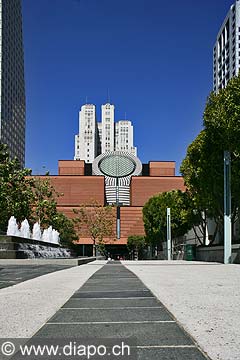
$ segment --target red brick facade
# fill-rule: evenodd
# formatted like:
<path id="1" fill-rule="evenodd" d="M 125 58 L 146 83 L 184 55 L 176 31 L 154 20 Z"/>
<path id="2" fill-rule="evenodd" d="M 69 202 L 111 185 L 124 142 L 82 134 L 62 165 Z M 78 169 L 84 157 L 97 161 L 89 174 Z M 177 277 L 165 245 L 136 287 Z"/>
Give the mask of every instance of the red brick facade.
<path id="1" fill-rule="evenodd" d="M 131 206 L 127 207 L 121 207 L 120 211 L 121 217 L 121 237 L 117 240 L 108 240 L 108 244 L 123 245 L 127 243 L 128 236 L 133 235 L 144 235 L 144 229 L 142 217 L 142 208 L 149 198 L 159 193 L 176 189 L 185 190 L 183 178 L 175 175 L 175 162 L 149 162 L 149 176 L 132 177 L 130 190 L 131 198 Z M 85 161 L 71 160 L 69 161 L 59 161 L 59 175 L 50 177 L 51 181 L 57 192 L 64 194 L 58 198 L 58 210 L 62 212 L 72 219 L 75 216 L 72 210 L 82 204 L 91 204 L 94 199 L 103 205 L 105 201 L 105 194 L 104 177 L 100 176 L 84 176 L 85 170 Z M 91 238 L 79 238 L 79 244 L 92 244 Z"/>
<path id="2" fill-rule="evenodd" d="M 67 160 L 69 161 L 63 160 L 59 160 L 58 165 L 58 171 L 59 175 L 79 175 L 84 176 L 84 172 L 85 162 L 82 160 L 76 160 L 78 161 L 72 160 Z"/>
<path id="3" fill-rule="evenodd" d="M 152 176 L 146 177 L 141 176 L 137 177 L 133 177 L 131 183 L 131 206 L 143 206 L 147 202 L 149 198 L 156 194 L 164 192 L 178 189 L 183 191 L 185 190 L 183 178 L 175 176 L 163 176 L 155 177 L 157 176 L 151 177 Z"/>
<path id="4" fill-rule="evenodd" d="M 95 200 L 104 206 L 104 176 L 83 176 L 61 175 L 59 176 L 52 176 L 51 181 L 53 185 L 57 192 L 64 194 L 58 198 L 58 206 L 64 206 L 71 207 L 78 206 L 81 204 L 91 204 Z"/>
<path id="5" fill-rule="evenodd" d="M 175 176 L 175 162 L 171 161 L 171 162 L 164 161 L 166 162 L 154 161 L 150 161 L 149 164 L 150 176 Z"/>

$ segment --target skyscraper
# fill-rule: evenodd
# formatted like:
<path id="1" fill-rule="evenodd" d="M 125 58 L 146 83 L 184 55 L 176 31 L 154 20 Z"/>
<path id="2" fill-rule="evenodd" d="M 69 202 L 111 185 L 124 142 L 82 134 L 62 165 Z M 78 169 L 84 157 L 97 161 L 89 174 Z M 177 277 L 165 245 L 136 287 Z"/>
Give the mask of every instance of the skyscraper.
<path id="1" fill-rule="evenodd" d="M 224 21 L 218 33 L 216 42 L 213 51 L 213 90 L 216 92 L 225 87 L 229 79 L 234 76 L 238 75 L 240 64 L 240 0 L 236 0 L 234 4 L 230 8 Z"/>
<path id="2" fill-rule="evenodd" d="M 75 153 L 74 160 L 84 160 L 88 163 L 92 163 L 95 158 L 99 155 L 107 152 L 118 151 L 124 151 L 137 157 L 137 149 L 133 144 L 133 126 L 130 120 L 121 120 L 115 123 L 114 120 L 114 105 L 107 103 L 101 106 L 101 118 L 102 122 L 97 122 L 95 105 L 91 104 L 86 104 L 81 107 L 81 111 L 79 113 L 79 133 L 75 137 Z"/>
<path id="3" fill-rule="evenodd" d="M 115 125 L 115 150 L 121 151 L 125 151 L 135 156 L 137 156 L 137 148 L 133 146 L 133 127 L 131 121 L 127 120 L 119 120 Z"/>
<path id="4" fill-rule="evenodd" d="M 18 158 L 22 166 L 24 166 L 25 158 L 25 93 L 24 70 L 23 36 L 22 33 L 22 23 L 21 0 L 0 0 L 0 83 L 0 142 L 8 145 L 10 156 Z"/>
<path id="5" fill-rule="evenodd" d="M 109 103 L 106 104 L 101 106 L 102 114 L 102 127 L 101 148 L 101 153 L 104 153 L 108 151 L 114 151 L 114 106 Z"/>
<path id="6" fill-rule="evenodd" d="M 79 134 L 75 136 L 75 160 L 79 159 L 84 160 L 88 163 L 92 163 L 97 155 L 97 151 L 98 145 L 97 140 L 98 130 L 96 120 L 96 114 L 95 105 L 91 104 L 87 104 L 82 106 L 79 114 Z"/>

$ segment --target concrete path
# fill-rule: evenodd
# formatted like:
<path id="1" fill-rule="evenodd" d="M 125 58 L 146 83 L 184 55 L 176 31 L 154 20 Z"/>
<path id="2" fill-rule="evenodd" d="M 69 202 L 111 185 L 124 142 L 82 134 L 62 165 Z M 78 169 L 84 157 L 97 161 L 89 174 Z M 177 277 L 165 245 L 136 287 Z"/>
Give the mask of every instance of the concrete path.
<path id="1" fill-rule="evenodd" d="M 74 337 L 98 335 L 102 338 L 135 336 L 139 347 L 139 359 L 180 360 L 204 360 L 205 356 L 192 339 L 182 330 L 181 325 L 192 336 L 212 360 L 240 360 L 240 269 L 239 265 L 224 265 L 211 263 L 175 261 L 142 261 L 124 262 L 126 268 L 115 262 L 103 267 L 106 261 L 96 261 L 89 264 L 49 273 L 0 290 L 0 333 L 2 338 L 14 338 L 31 337 L 36 333 L 46 339 L 52 336 Z M 142 281 L 135 277 L 134 272 Z M 154 295 L 162 302 L 157 300 Z"/>
<path id="2" fill-rule="evenodd" d="M 16 265 L 0 265 L 0 289 L 18 284 L 24 281 L 32 279 L 49 273 L 54 272 L 72 267 L 72 265 L 68 266 L 69 265 L 46 264 L 44 266 L 34 265 L 20 265 L 22 266 Z"/>
<path id="3" fill-rule="evenodd" d="M 95 273 L 91 277 L 63 306 L 37 333 L 36 337 L 48 339 L 55 338 L 71 338 L 76 341 L 79 338 L 84 344 L 84 339 L 88 338 L 95 339 L 117 339 L 119 340 L 133 337 L 138 350 L 138 360 L 203 360 L 208 358 L 201 351 L 192 339 L 179 325 L 166 309 L 140 280 L 131 272 L 119 263 L 115 262 L 106 265 Z M 108 356 L 107 359 L 116 359 L 116 357 Z M 127 360 L 128 357 L 121 357 Z"/>
<path id="4" fill-rule="evenodd" d="M 58 309 L 73 295 L 75 291 L 89 279 L 89 277 L 102 267 L 107 262 L 103 261 L 94 261 L 94 262 L 84 265 L 54 272 L 28 280 L 16 285 L 1 289 L 0 292 L 0 338 L 27 338 L 33 336 L 46 321 L 55 314 Z M 28 267 L 30 273 L 32 267 Z M 41 270 L 44 267 L 40 266 Z M 21 273 L 21 266 L 19 269 Z"/>
<path id="5" fill-rule="evenodd" d="M 138 276 L 143 282 L 168 309 L 183 326 L 195 339 L 204 351 L 214 360 L 240 360 L 240 265 L 226 265 L 214 263 L 175 261 L 170 262 L 164 261 L 127 261 L 123 264 Z"/>

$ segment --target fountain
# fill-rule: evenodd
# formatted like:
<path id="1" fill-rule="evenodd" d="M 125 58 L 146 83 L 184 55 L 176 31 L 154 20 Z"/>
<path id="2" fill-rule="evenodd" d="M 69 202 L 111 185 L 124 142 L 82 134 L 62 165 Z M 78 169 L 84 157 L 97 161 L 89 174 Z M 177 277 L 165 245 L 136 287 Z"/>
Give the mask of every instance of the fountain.
<path id="1" fill-rule="evenodd" d="M 32 238 L 32 239 L 39 240 L 41 240 L 42 236 L 41 230 L 40 226 L 38 222 L 37 222 L 33 225 Z"/>
<path id="2" fill-rule="evenodd" d="M 17 222 L 14 216 L 11 216 L 8 223 L 7 236 L 0 236 L 0 258 L 5 259 L 18 258 L 67 258 L 71 257 L 71 253 L 69 249 L 64 248 L 60 246 L 59 232 L 54 229 L 50 226 L 41 233 L 41 229 L 39 223 L 35 223 L 32 230 L 32 235 L 31 233 L 29 224 L 26 218 L 21 224 L 20 231 Z"/>
<path id="3" fill-rule="evenodd" d="M 14 216 L 11 216 L 8 222 L 8 226 L 7 233 L 8 236 L 20 236 L 20 232 L 18 227 L 17 222 Z"/>
<path id="4" fill-rule="evenodd" d="M 30 228 L 29 224 L 27 219 L 26 219 L 21 223 L 20 232 L 20 236 L 24 238 L 29 238 L 31 237 Z"/>
<path id="5" fill-rule="evenodd" d="M 60 240 L 59 236 L 59 232 L 54 229 L 53 228 L 52 235 L 52 240 L 54 244 L 59 244 L 59 240 Z"/>

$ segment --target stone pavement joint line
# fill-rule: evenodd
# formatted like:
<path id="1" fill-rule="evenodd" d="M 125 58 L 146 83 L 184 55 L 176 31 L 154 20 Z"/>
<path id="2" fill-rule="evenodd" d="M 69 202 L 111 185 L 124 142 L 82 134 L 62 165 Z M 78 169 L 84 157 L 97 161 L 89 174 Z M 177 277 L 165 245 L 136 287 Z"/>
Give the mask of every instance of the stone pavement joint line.
<path id="1" fill-rule="evenodd" d="M 134 274 L 119 263 L 115 262 L 114 264 L 108 263 L 90 277 L 87 281 L 63 306 L 35 335 L 36 337 L 47 338 L 71 338 L 78 339 L 90 338 L 99 339 L 116 339 L 120 340 L 133 337 L 136 341 L 137 357 L 138 360 L 203 360 L 209 359 L 201 350 L 189 335 L 180 327 L 176 321 L 164 306 Z M 88 291 L 91 286 L 94 291 Z M 144 292 L 148 296 L 142 296 Z"/>

